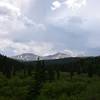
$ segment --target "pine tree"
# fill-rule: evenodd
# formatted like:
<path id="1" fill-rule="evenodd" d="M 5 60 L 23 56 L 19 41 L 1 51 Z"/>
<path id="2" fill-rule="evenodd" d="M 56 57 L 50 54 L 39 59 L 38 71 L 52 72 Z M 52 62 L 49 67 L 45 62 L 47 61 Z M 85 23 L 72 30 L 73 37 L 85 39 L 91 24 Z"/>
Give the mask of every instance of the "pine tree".
<path id="1" fill-rule="evenodd" d="M 36 100 L 37 96 L 40 95 L 40 91 L 45 81 L 45 76 L 46 78 L 45 71 L 45 66 L 44 61 L 39 61 L 39 60 L 38 58 L 37 64 L 35 69 L 35 73 L 34 78 L 35 81 L 33 85 L 31 83 L 29 90 L 29 96 L 27 100 Z"/>

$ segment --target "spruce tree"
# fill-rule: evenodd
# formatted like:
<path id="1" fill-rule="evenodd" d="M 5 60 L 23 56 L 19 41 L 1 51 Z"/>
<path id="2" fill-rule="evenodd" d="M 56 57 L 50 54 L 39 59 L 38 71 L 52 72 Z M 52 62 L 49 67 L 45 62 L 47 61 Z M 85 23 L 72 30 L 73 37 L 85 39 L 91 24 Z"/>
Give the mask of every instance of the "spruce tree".
<path id="1" fill-rule="evenodd" d="M 27 100 L 36 100 L 38 96 L 39 94 L 40 96 L 40 91 L 45 81 L 45 76 L 46 78 L 45 71 L 45 66 L 44 61 L 40 61 L 38 57 L 38 59 L 37 64 L 35 69 L 34 80 L 34 84 L 31 84 L 29 90 L 29 95 Z"/>

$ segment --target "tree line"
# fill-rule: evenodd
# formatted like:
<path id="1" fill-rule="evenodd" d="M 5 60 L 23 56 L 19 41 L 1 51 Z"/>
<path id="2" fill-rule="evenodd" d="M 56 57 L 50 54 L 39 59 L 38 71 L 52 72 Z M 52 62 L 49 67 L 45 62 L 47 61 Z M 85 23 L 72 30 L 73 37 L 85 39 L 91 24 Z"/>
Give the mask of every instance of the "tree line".
<path id="1" fill-rule="evenodd" d="M 61 72 L 69 73 L 70 74 L 70 78 L 71 80 L 76 72 L 79 75 L 83 73 L 85 73 L 90 77 L 92 77 L 94 74 L 100 76 L 100 57 L 82 57 L 68 58 L 52 60 L 39 60 L 39 57 L 37 61 L 28 61 L 28 62 L 16 60 L 12 59 L 2 55 L 0 55 L 0 72 L 8 78 L 10 78 L 14 76 L 19 72 L 24 73 L 22 74 L 26 77 L 27 76 L 25 75 L 33 77 L 31 78 L 34 79 L 34 85 L 30 83 L 29 91 L 28 95 L 29 94 L 26 98 L 26 100 L 36 100 L 36 99 L 40 93 L 41 88 L 42 88 L 44 83 L 47 81 L 51 82 L 55 80 L 59 80 L 60 76 L 61 76 Z"/>
<path id="2" fill-rule="evenodd" d="M 31 61 L 27 62 L 23 61 L 15 60 L 2 55 L 0 55 L 0 72 L 4 75 L 9 78 L 15 75 L 19 71 L 23 71 L 24 76 L 25 75 L 29 75 L 31 76 L 33 71 L 37 71 L 39 69 L 40 71 L 40 69 L 44 70 L 47 75 L 45 76 L 48 76 L 49 80 L 51 79 L 52 80 L 56 75 L 56 78 L 59 78 L 60 76 L 60 72 L 69 72 L 71 76 L 71 78 L 74 74 L 75 73 L 79 74 L 83 73 L 87 73 L 89 77 L 92 77 L 94 73 L 95 74 L 100 75 L 100 59 L 99 55 L 98 57 L 82 57 L 68 58 L 53 60 L 39 60 L 39 59 L 36 61 Z"/>

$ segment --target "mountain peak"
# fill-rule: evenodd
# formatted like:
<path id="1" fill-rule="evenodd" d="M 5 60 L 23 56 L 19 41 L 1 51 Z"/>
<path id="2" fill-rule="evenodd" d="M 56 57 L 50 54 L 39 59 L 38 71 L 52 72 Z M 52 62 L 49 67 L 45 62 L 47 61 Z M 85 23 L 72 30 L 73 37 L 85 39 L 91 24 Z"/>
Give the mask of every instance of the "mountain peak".
<path id="1" fill-rule="evenodd" d="M 65 53 L 59 52 L 56 53 L 52 55 L 47 56 L 44 58 L 49 59 L 54 59 L 67 58 L 72 56 L 70 55 Z"/>
<path id="2" fill-rule="evenodd" d="M 33 61 L 38 59 L 38 57 L 41 57 L 39 58 L 43 60 L 47 60 L 50 59 L 48 60 L 53 59 L 58 59 L 65 58 L 72 57 L 72 55 L 66 53 L 58 52 L 56 53 L 51 55 L 45 56 L 38 56 L 38 55 L 31 53 L 23 53 L 23 54 L 12 57 L 12 58 L 25 61 Z"/>
<path id="3" fill-rule="evenodd" d="M 12 58 L 25 61 L 30 61 L 37 60 L 37 59 L 39 56 L 35 54 L 31 53 L 23 53 L 23 54 L 15 56 L 12 57 Z"/>

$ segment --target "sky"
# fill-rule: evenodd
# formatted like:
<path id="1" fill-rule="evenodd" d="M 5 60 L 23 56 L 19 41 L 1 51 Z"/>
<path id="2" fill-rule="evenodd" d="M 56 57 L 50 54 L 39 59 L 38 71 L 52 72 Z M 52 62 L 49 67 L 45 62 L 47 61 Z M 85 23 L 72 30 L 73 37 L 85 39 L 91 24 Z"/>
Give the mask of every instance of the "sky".
<path id="1" fill-rule="evenodd" d="M 41 56 L 46 55 L 53 54 L 57 52 L 62 52 L 71 54 L 73 56 L 81 55 L 90 56 L 95 56 L 100 55 L 100 0 L 0 0 L 0 53 L 5 55 L 10 56 L 16 55 L 24 53 L 33 53 Z"/>

